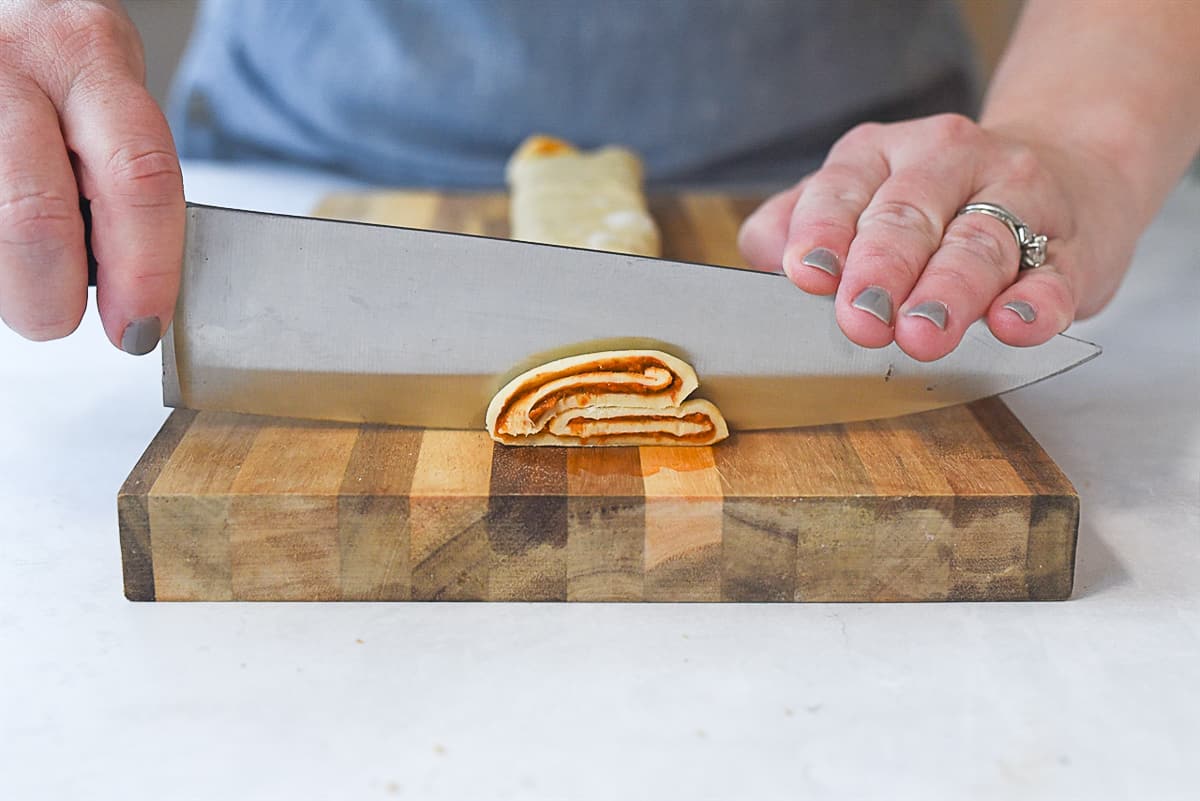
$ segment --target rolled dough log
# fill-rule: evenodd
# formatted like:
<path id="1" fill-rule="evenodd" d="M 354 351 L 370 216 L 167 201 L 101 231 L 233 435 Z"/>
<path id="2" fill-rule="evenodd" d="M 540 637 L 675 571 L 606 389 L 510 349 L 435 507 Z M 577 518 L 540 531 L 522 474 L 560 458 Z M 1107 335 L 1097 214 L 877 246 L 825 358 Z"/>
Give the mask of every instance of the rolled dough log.
<path id="1" fill-rule="evenodd" d="M 513 155 L 507 167 L 507 179 L 511 192 L 510 218 L 512 239 L 657 257 L 661 254 L 660 234 L 648 210 L 642 191 L 642 166 L 637 156 L 627 149 L 611 146 L 583 153 L 567 142 L 537 134 L 527 139 Z"/>
<path id="2" fill-rule="evenodd" d="M 492 400 L 486 414 L 487 430 L 494 440 L 511 445 L 605 446 L 610 445 L 709 445 L 728 437 L 728 428 L 718 409 L 707 400 L 686 398 L 699 386 L 696 374 L 688 364 L 669 354 L 653 350 L 629 350 L 592 353 L 562 358 L 520 374 L 501 389 Z"/>

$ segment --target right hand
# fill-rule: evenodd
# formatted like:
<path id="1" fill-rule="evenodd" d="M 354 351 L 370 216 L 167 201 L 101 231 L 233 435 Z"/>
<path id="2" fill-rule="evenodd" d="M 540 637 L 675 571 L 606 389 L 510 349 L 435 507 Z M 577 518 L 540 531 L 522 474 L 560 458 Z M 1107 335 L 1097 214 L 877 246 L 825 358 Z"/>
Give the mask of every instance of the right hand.
<path id="1" fill-rule="evenodd" d="M 106 335 L 115 346 L 139 355 L 152 350 L 171 318 L 178 289 L 184 237 L 185 206 L 178 158 L 163 114 L 144 87 L 143 51 L 137 31 L 116 0 L 0 0 L 0 201 L 0 317 L 16 332 L 34 341 L 66 337 L 79 325 L 87 303 L 87 264 L 79 196 L 91 200 L 93 251 L 98 263 L 97 300 Z"/>

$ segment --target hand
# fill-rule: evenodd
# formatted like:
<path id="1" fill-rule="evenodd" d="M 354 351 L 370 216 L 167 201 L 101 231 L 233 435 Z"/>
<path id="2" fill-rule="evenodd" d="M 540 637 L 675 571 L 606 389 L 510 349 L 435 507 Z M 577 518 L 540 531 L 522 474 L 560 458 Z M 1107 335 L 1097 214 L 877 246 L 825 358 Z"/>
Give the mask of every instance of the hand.
<path id="1" fill-rule="evenodd" d="M 1122 187 L 1117 170 L 1080 149 L 1060 150 L 1013 131 L 991 131 L 957 115 L 944 115 L 887 125 L 867 124 L 853 129 L 834 146 L 823 166 L 794 187 L 771 198 L 744 222 L 738 242 L 749 263 L 762 270 L 783 270 L 798 287 L 813 294 L 836 294 L 835 318 L 848 339 L 867 347 L 884 347 L 894 340 L 903 351 L 922 362 L 940 358 L 955 349 L 970 324 L 982 317 L 999 340 L 1014 346 L 1038 345 L 1064 330 L 1077 317 L 1097 312 L 1113 294 L 1128 264 L 1139 230 L 1121 210 Z M 962 206 L 977 200 L 1001 205 L 1020 217 L 1034 232 L 1050 237 L 1046 265 L 1018 273 L 1020 253 L 1015 237 L 1002 222 L 984 214 L 955 215 Z"/>
<path id="2" fill-rule="evenodd" d="M 0 4 L 0 216 L 0 317 L 14 330 L 32 340 L 58 339 L 76 330 L 87 300 L 87 270 L 79 196 L 91 199 L 94 252 L 98 262 L 98 305 L 107 336 L 117 346 L 138 355 L 152 350 L 170 320 L 178 288 L 184 233 L 184 202 L 178 158 L 164 116 L 144 88 L 143 54 L 136 29 L 115 0 L 11 0 Z"/>

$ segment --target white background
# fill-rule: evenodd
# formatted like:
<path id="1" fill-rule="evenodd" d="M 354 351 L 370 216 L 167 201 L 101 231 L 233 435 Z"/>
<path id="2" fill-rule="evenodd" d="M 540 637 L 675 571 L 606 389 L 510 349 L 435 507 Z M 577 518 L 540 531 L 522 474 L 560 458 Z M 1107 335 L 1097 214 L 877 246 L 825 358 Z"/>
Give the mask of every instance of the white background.
<path id="1" fill-rule="evenodd" d="M 134 604 L 122 597 L 115 498 L 118 487 L 162 422 L 158 356 L 133 359 L 107 345 L 92 311 L 76 337 L 38 346 L 0 330 L 0 799 L 432 799 L 613 798 L 1176 799 L 1200 797 L 1200 667 L 1200 186 L 1178 191 L 1143 243 L 1126 286 L 1110 309 L 1072 332 L 1106 347 L 1104 356 L 1066 375 L 1008 396 L 1010 405 L 1079 488 L 1083 507 L 1075 596 L 1066 603 L 906 605 Z M 185 165 L 191 200 L 289 212 L 305 212 L 330 182 L 296 174 Z"/>

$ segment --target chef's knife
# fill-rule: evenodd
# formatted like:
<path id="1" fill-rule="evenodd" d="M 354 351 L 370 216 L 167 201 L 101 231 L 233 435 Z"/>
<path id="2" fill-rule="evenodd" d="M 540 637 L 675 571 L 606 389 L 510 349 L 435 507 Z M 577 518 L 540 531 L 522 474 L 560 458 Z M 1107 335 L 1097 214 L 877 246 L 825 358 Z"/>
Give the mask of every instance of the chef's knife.
<path id="1" fill-rule="evenodd" d="M 250 212 L 189 204 L 183 278 L 173 325 L 164 340 L 164 400 L 170 406 L 297 417 L 447 428 L 480 428 L 491 395 L 518 371 L 563 355 L 623 347 L 654 347 L 674 354 L 694 365 L 702 385 L 696 394 L 716 402 L 734 430 L 792 427 L 889 417 L 958 404 L 1012 390 L 1075 367 L 1100 353 L 1098 346 L 1062 335 L 1031 349 L 1000 344 L 981 322 L 972 326 L 955 352 L 933 363 L 918 363 L 893 346 L 871 350 L 854 345 L 837 328 L 830 299 L 807 295 L 776 274 L 451 233 Z"/>

